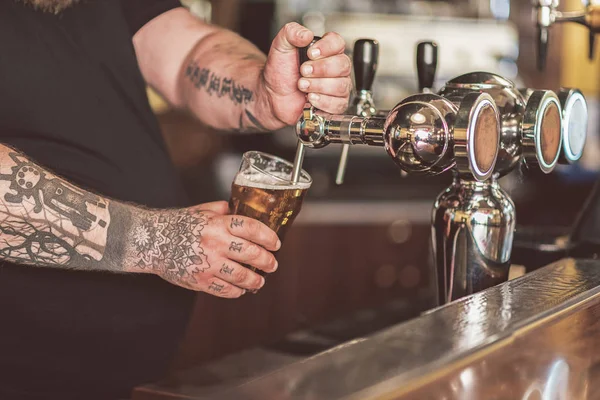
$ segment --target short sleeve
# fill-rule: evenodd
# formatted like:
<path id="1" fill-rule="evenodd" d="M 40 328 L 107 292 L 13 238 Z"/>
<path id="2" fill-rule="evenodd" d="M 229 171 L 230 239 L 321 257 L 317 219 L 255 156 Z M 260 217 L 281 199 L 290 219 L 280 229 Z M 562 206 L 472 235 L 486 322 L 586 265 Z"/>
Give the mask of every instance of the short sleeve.
<path id="1" fill-rule="evenodd" d="M 132 36 L 149 21 L 169 10 L 182 6 L 180 0 L 121 0 L 122 8 Z"/>

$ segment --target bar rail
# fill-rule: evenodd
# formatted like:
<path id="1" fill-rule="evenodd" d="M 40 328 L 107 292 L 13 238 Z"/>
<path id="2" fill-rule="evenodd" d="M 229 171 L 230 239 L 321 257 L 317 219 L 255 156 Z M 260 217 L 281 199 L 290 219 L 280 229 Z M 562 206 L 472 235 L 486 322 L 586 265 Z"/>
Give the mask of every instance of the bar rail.
<path id="1" fill-rule="evenodd" d="M 536 398 L 535 393 L 548 398 L 580 399 L 589 396 L 591 377 L 588 370 L 600 359 L 600 325 L 600 261 L 566 259 L 530 274 L 426 313 L 420 317 L 366 338 L 343 345 L 307 360 L 281 369 L 269 375 L 224 392 L 211 395 L 211 399 L 314 399 L 453 398 L 457 399 L 482 398 Z M 550 393 L 557 393 L 555 397 L 547 397 Z"/>

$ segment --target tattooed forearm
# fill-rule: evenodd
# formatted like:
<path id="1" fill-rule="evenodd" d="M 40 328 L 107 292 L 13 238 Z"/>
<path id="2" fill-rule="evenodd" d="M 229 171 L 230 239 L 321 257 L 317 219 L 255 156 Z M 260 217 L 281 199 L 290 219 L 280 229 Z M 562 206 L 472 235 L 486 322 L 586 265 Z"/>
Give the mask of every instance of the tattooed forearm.
<path id="1" fill-rule="evenodd" d="M 237 129 L 241 132 L 248 133 L 269 131 L 259 121 L 247 108 L 251 103 L 255 103 L 256 96 L 254 91 L 241 84 L 231 77 L 223 77 L 209 68 L 199 66 L 196 61 L 191 61 L 185 69 L 185 78 L 190 81 L 195 89 L 203 91 L 212 97 L 228 99 L 232 102 L 234 106 L 243 106 L 243 108 L 235 112 L 240 112 Z M 259 56 L 255 55 L 251 56 L 255 58 Z"/>
<path id="2" fill-rule="evenodd" d="M 0 144 L 0 258 L 18 262 L 43 266 L 63 266 L 75 268 L 87 268 L 103 259 L 106 250 L 108 229 L 111 220 L 109 208 L 111 201 L 80 189 L 53 175 L 14 150 Z"/>
<path id="3" fill-rule="evenodd" d="M 194 208 L 174 210 L 151 210 L 110 200 L 81 189 L 44 169 L 17 152 L 0 144 L 0 260 L 7 260 L 22 264 L 46 267 L 118 272 L 151 273 L 179 286 L 197 290 L 201 279 L 211 266 L 204 250 L 203 232 L 209 221 L 205 213 Z M 224 264 L 220 273 L 231 275 L 234 269 Z M 209 290 L 220 293 L 224 287 L 216 283 Z"/>
<path id="4" fill-rule="evenodd" d="M 238 252 L 238 253 L 242 251 L 242 247 L 243 243 L 231 242 L 229 249 L 231 251 Z"/>
<path id="5" fill-rule="evenodd" d="M 211 96 L 215 96 L 219 98 L 224 97 L 230 99 L 235 105 L 244 104 L 248 104 L 254 100 L 254 92 L 243 85 L 239 84 L 232 78 L 222 77 L 214 72 L 207 68 L 201 68 L 196 61 L 193 61 L 187 66 L 185 74 L 186 78 L 191 81 L 196 89 L 205 91 Z"/>

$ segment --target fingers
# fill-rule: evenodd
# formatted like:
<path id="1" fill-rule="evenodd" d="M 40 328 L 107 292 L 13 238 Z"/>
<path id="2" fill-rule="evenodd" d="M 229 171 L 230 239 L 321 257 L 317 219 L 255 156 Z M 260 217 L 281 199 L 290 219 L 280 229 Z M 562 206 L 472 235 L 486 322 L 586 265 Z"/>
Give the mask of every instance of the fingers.
<path id="1" fill-rule="evenodd" d="M 232 260 L 243 263 L 261 270 L 268 273 L 274 272 L 277 268 L 278 264 L 273 254 L 258 245 L 243 239 L 232 237 L 226 256 Z"/>
<path id="2" fill-rule="evenodd" d="M 301 73 L 303 77 L 310 78 L 328 78 L 349 77 L 351 73 L 351 62 L 348 56 L 344 54 L 338 54 L 330 57 L 312 61 L 305 62 L 301 67 Z"/>
<path id="3" fill-rule="evenodd" d="M 206 211 L 211 211 L 217 214 L 221 215 L 225 215 L 229 213 L 229 206 L 227 202 L 225 201 L 218 201 L 214 202 L 206 203 L 196 206 L 199 210 Z"/>
<path id="4" fill-rule="evenodd" d="M 276 251 L 280 249 L 281 243 L 276 233 L 264 224 L 254 219 L 241 216 L 231 215 L 226 218 L 228 232 L 239 238 L 248 240 L 265 248 L 272 251 Z"/>
<path id="5" fill-rule="evenodd" d="M 343 98 L 324 95 L 319 94 L 315 93 L 309 93 L 308 98 L 309 102 L 315 107 L 326 112 L 334 114 L 343 114 L 347 110 L 348 106 L 348 98 Z"/>
<path id="6" fill-rule="evenodd" d="M 303 78 L 299 80 L 298 87 L 301 91 L 307 93 L 311 92 L 331 96 L 344 98 L 350 95 L 352 84 L 351 78 L 347 77 L 345 78 Z"/>
<path id="7" fill-rule="evenodd" d="M 231 260 L 225 260 L 219 263 L 219 271 L 214 274 L 223 280 L 243 289 L 257 290 L 264 286 L 265 280 L 263 277 L 247 268 Z"/>
<path id="8" fill-rule="evenodd" d="M 221 279 L 217 278 L 212 278 L 202 286 L 200 289 L 205 292 L 212 295 L 219 297 L 226 298 L 238 298 L 244 294 L 245 294 L 245 290 L 235 286 Z"/>
<path id="9" fill-rule="evenodd" d="M 344 53 L 346 44 L 343 38 L 337 33 L 330 32 L 327 33 L 309 49 L 308 54 L 310 59 L 315 60 L 322 58 L 328 57 Z"/>
<path id="10" fill-rule="evenodd" d="M 292 22 L 285 25 L 279 32 L 273 41 L 271 49 L 281 53 L 296 53 L 298 47 L 305 47 L 313 40 L 314 35 L 311 31 L 297 23 Z"/>

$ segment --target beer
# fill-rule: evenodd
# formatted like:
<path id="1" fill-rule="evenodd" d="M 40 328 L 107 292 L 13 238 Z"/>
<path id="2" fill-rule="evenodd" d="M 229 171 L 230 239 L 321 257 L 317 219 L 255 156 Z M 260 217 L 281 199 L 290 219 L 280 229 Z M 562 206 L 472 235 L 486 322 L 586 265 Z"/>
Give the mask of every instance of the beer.
<path id="1" fill-rule="evenodd" d="M 291 225 L 300 211 L 305 194 L 307 189 L 272 187 L 260 187 L 245 185 L 241 185 L 234 183 L 232 186 L 232 190 L 230 202 L 230 208 L 233 214 L 246 216 L 257 220 L 263 223 L 277 233 L 282 242 L 288 229 Z"/>
<path id="2" fill-rule="evenodd" d="M 247 152 L 244 156 L 240 170 L 233 181 L 229 204 L 232 214 L 241 215 L 255 219 L 265 224 L 276 233 L 282 242 L 289 228 L 292 224 L 300 211 L 304 197 L 312 182 L 311 177 L 303 170 L 298 183 L 291 183 L 292 164 L 286 161 L 264 153 L 256 152 Z M 253 271 L 262 272 L 250 267 Z"/>

